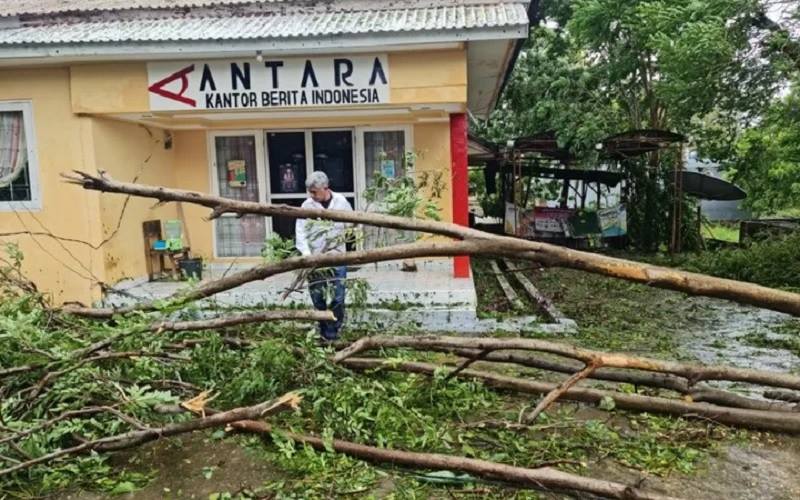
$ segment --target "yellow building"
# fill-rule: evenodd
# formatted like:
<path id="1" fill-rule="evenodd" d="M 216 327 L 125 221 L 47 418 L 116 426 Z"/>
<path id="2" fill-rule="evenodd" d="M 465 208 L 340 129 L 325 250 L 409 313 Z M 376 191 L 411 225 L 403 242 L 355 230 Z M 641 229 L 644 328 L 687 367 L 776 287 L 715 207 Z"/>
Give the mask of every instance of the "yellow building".
<path id="1" fill-rule="evenodd" d="M 305 198 L 303 179 L 314 169 L 328 172 L 334 190 L 344 193 L 356 208 L 366 208 L 362 193 L 377 169 L 387 175 L 402 175 L 404 153 L 414 152 L 416 176 L 423 172 L 440 182 L 442 219 L 467 224 L 466 116 L 485 117 L 495 104 L 528 28 L 529 1 L 505 0 L 292 1 L 199 0 L 26 0 L 0 3 L 0 241 L 17 243 L 25 256 L 24 272 L 58 303 L 68 301 L 93 302 L 101 297 L 102 285 L 147 275 L 142 223 L 149 220 L 182 220 L 192 254 L 210 262 L 258 260 L 265 237 L 273 233 L 292 237 L 291 220 L 228 216 L 209 223 L 207 209 L 95 193 L 61 182 L 61 172 L 106 170 L 114 179 L 201 191 L 244 200 L 298 204 Z M 469 272 L 467 263 L 456 261 L 454 273 L 460 277 Z"/>

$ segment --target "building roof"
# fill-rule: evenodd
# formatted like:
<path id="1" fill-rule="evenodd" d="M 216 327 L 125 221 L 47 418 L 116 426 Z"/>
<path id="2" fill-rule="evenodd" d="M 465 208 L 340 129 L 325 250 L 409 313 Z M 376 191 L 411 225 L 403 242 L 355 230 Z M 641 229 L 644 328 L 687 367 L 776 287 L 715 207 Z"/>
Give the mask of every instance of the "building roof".
<path id="1" fill-rule="evenodd" d="M 35 15 L 106 11 L 117 11 L 137 9 L 169 9 L 199 7 L 205 7 L 215 5 L 227 5 L 253 3 L 253 0 L 15 0 L 11 1 L 7 0 L 0 3 L 0 17 L 27 15 Z M 281 2 L 285 0 L 260 0 L 264 3 L 273 3 Z"/>
<path id="2" fill-rule="evenodd" d="M 88 15 L 60 14 L 17 18 L 19 22 L 0 25 L 0 45 L 36 45 L 148 42 L 275 39 L 414 32 L 462 30 L 527 26 L 528 18 L 525 4 L 516 1 L 476 3 L 426 2 L 427 6 L 402 6 L 416 2 L 350 2 L 363 8 L 343 10 L 335 3 L 300 5 L 293 1 L 240 2 L 231 9 L 230 2 L 145 0 L 131 0 L 130 4 L 215 4 L 213 8 L 203 8 L 195 10 L 130 10 L 114 12 L 93 12 Z M 117 5 L 117 0 L 85 0 L 71 5 Z M 54 5 L 67 2 L 51 0 Z"/>

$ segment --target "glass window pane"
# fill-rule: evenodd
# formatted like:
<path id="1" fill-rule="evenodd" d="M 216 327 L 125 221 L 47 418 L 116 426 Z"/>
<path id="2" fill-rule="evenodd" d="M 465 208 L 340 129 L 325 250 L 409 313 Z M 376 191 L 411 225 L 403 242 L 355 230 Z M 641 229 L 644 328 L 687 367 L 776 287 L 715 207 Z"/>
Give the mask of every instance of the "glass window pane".
<path id="1" fill-rule="evenodd" d="M 215 138 L 217 177 L 219 188 L 219 195 L 223 197 L 247 201 L 259 201 L 255 140 L 255 136 L 249 135 L 247 136 L 221 136 Z"/>
<path id="2" fill-rule="evenodd" d="M 404 163 L 405 145 L 405 133 L 401 130 L 394 131 L 365 131 L 364 136 L 364 149 L 366 186 L 371 186 L 377 171 L 389 178 L 397 178 L 405 175 Z M 397 244 L 413 242 L 415 238 L 414 233 L 410 232 L 372 226 L 363 226 L 364 249 L 373 249 Z M 367 207 L 367 209 L 381 211 L 380 196 L 378 202 Z"/>
<path id="3" fill-rule="evenodd" d="M 405 175 L 403 158 L 405 151 L 405 135 L 403 131 L 366 131 L 364 135 L 364 148 L 366 177 L 367 187 L 371 184 L 376 172 L 380 172 L 387 177 L 398 177 Z"/>
<path id="4" fill-rule="evenodd" d="M 352 131 L 321 131 L 312 133 L 312 137 L 314 160 L 314 170 L 320 170 L 326 173 L 330 180 L 332 190 L 339 192 L 354 192 L 352 135 Z"/>
<path id="5" fill-rule="evenodd" d="M 221 217 L 215 220 L 216 228 L 217 257 L 255 257 L 260 256 L 263 249 L 266 235 L 265 228 L 265 217 L 256 215 L 246 215 L 241 218 L 231 217 Z"/>
<path id="6" fill-rule="evenodd" d="M 31 201 L 32 197 L 27 158 L 27 147 L 24 129 L 23 111 L 0 112 L 0 201 Z"/>
<path id="7" fill-rule="evenodd" d="M 305 193 L 306 167 L 305 142 L 305 132 L 269 132 L 267 136 L 267 145 L 270 175 L 270 190 L 272 194 Z"/>
<path id="8" fill-rule="evenodd" d="M 272 228 L 273 232 L 286 239 L 295 239 L 295 224 L 296 218 L 283 216 L 274 216 L 272 219 Z M 305 201 L 305 198 L 295 198 L 291 199 L 285 199 L 275 200 L 275 203 L 278 203 L 298 207 Z"/>

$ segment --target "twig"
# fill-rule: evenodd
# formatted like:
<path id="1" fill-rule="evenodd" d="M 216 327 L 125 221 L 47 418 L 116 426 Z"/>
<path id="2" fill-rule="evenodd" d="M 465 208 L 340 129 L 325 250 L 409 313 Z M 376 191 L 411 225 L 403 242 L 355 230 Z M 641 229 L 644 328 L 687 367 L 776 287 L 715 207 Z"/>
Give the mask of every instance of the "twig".
<path id="1" fill-rule="evenodd" d="M 537 405 L 525 418 L 525 422 L 531 423 L 545 410 L 555 401 L 579 381 L 589 376 L 598 368 L 602 366 L 602 362 L 599 358 L 587 364 L 582 370 L 576 373 L 564 381 L 557 387 L 543 398 Z"/>
<path id="2" fill-rule="evenodd" d="M 493 350 L 488 348 L 480 351 L 472 357 L 467 359 L 458 366 L 445 377 L 443 381 L 448 381 L 459 374 L 462 371 L 467 368 L 474 363 L 482 359 Z"/>

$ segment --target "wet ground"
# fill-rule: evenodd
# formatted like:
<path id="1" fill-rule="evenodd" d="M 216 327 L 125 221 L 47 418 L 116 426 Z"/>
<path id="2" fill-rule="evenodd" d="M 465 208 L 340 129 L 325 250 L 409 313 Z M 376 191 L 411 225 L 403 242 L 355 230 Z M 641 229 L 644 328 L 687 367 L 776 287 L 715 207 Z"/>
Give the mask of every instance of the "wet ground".
<path id="1" fill-rule="evenodd" d="M 690 476 L 679 474 L 671 474 L 665 477 L 649 476 L 611 462 L 601 465 L 591 471 L 594 476 L 639 485 L 646 490 L 676 497 L 697 500 L 791 500 L 800 498 L 800 440 L 782 437 L 780 441 L 748 444 L 738 444 L 726 447 L 710 458 L 700 470 Z"/>
<path id="2" fill-rule="evenodd" d="M 702 362 L 707 364 L 724 363 L 747 368 L 785 372 L 800 372 L 800 357 L 789 350 L 772 347 L 763 347 L 755 345 L 747 338 L 760 337 L 777 340 L 783 338 L 782 327 L 796 323 L 790 315 L 716 299 L 694 297 L 687 300 L 708 312 L 704 319 L 695 321 L 691 328 L 686 330 L 683 340 L 685 350 Z"/>

